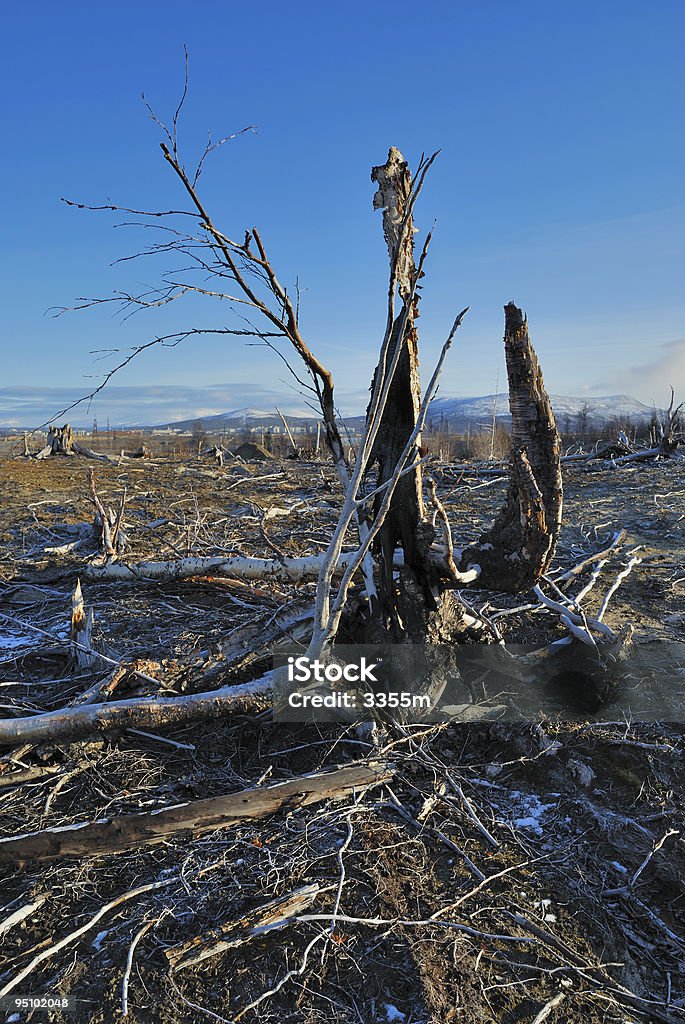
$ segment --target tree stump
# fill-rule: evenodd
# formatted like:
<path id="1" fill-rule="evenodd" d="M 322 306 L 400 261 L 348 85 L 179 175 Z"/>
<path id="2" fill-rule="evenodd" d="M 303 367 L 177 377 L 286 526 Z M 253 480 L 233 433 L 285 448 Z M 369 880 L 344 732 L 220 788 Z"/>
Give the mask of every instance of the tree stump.
<path id="1" fill-rule="evenodd" d="M 481 568 L 480 583 L 485 587 L 508 592 L 525 591 L 536 583 L 549 566 L 554 555 L 561 525 L 563 494 L 561 470 L 561 443 L 550 401 L 545 389 L 541 370 L 530 340 L 527 320 L 514 302 L 505 305 L 505 351 L 509 384 L 509 396 L 512 419 L 512 443 L 510 457 L 510 482 L 504 506 L 490 529 L 480 537 L 479 543 L 464 550 L 459 563 L 463 571 L 476 562 Z"/>

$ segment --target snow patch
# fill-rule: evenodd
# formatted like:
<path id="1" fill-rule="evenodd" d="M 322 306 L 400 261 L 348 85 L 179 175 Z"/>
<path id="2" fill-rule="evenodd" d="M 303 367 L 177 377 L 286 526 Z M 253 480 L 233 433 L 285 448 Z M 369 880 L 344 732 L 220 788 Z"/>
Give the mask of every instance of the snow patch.
<path id="1" fill-rule="evenodd" d="M 556 807 L 556 803 L 543 803 L 536 794 L 524 794 L 518 791 L 512 791 L 511 796 L 515 802 L 514 813 L 519 815 L 514 817 L 512 822 L 515 827 L 529 829 L 539 835 L 544 834 L 541 820 L 548 811 Z"/>
<path id="2" fill-rule="evenodd" d="M 103 941 L 109 933 L 110 929 L 106 929 L 98 933 L 92 943 L 92 947 L 97 951 L 99 951 L 101 947 Z"/>
<path id="3" fill-rule="evenodd" d="M 0 633 L 0 654 L 6 651 L 14 650 L 19 648 L 35 646 L 35 637 L 28 635 L 12 632 Z"/>

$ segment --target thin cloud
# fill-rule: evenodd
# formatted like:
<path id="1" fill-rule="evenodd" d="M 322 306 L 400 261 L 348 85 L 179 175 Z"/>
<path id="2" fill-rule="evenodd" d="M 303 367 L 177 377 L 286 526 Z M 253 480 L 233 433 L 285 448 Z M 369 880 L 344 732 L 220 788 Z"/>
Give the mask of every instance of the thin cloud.
<path id="1" fill-rule="evenodd" d="M 622 390 L 635 391 L 647 396 L 659 406 L 667 405 L 670 385 L 674 388 L 677 396 L 685 397 L 685 339 L 678 339 L 654 348 L 654 358 L 648 362 L 638 366 L 617 371 Z"/>
<path id="2" fill-rule="evenodd" d="M 286 414 L 312 416 L 316 412 L 307 403 L 308 398 L 285 388 L 281 391 L 265 388 L 256 383 L 239 382 L 206 386 L 159 385 L 113 386 L 106 388 L 90 403 L 85 403 L 68 414 L 69 419 L 76 427 L 90 427 L 94 418 L 103 427 L 108 419 L 112 427 L 145 425 L 149 426 L 193 418 L 199 418 L 247 408 L 272 411 L 276 405 Z M 16 386 L 0 388 L 0 428 L 30 428 L 53 419 L 58 411 L 78 400 L 84 394 L 80 387 L 41 387 Z M 366 392 L 348 391 L 337 394 L 339 407 L 345 415 L 356 415 L 365 408 Z"/>

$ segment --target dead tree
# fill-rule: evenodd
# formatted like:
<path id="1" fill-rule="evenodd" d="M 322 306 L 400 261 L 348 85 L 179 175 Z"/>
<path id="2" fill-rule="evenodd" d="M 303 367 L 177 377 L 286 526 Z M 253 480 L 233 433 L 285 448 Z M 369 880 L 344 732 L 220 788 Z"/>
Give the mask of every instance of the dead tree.
<path id="1" fill-rule="evenodd" d="M 505 345 L 513 426 L 509 492 L 504 509 L 479 545 L 462 553 L 459 570 L 454 561 L 450 526 L 443 507 L 436 509 L 443 529 L 440 537 L 425 514 L 420 437 L 416 430 L 421 404 L 417 328 L 420 269 L 415 266 L 413 246 L 412 187 L 408 166 L 397 149 L 391 148 L 386 164 L 372 168 L 372 180 L 378 184 L 373 207 L 383 210 L 383 226 L 396 285 L 402 309 L 392 321 L 387 352 L 383 352 L 373 380 L 387 382 L 387 397 L 366 470 L 377 467 L 374 519 L 380 517 L 385 485 L 392 479 L 409 439 L 413 446 L 406 465 L 414 468 L 398 480 L 391 501 L 373 546 L 380 566 L 376 639 L 387 633 L 396 641 L 428 637 L 445 640 L 463 630 L 463 616 L 450 588 L 472 581 L 474 572 L 482 585 L 501 590 L 523 591 L 537 581 L 552 560 L 561 523 L 562 491 L 559 436 L 523 314 L 512 302 L 505 307 Z M 399 588 L 394 579 L 396 548 L 402 548 L 404 565 L 399 571 Z M 367 412 L 367 423 L 373 412 L 373 399 Z M 442 540 L 442 553 L 435 553 Z"/>
<path id="2" fill-rule="evenodd" d="M 386 163 L 374 168 L 371 176 L 378 187 L 373 205 L 381 210 L 390 263 L 386 324 L 372 385 L 365 426 L 353 461 L 346 457 L 336 420 L 332 376 L 301 335 L 297 307 L 276 274 L 258 229 L 247 231 L 242 242 L 234 241 L 215 225 L 197 193 L 198 172 L 190 178 L 179 159 L 173 133 L 162 147 L 164 157 L 179 179 L 193 209 L 181 213 L 195 218 L 207 250 L 199 258 L 203 284 L 165 282 L 164 297 L 124 296 L 124 305 L 160 305 L 194 291 L 246 304 L 291 345 L 304 366 L 321 409 L 326 436 L 343 492 L 342 510 L 326 551 L 316 558 L 270 560 L 269 572 L 286 576 L 316 575 L 317 583 L 307 657 L 324 657 L 339 637 L 356 641 L 446 644 L 463 639 L 466 628 L 484 630 L 485 623 L 467 611 L 455 591 L 475 582 L 497 589 L 527 589 L 538 580 L 551 561 L 559 529 L 562 503 L 559 438 L 525 320 L 513 302 L 506 307 L 505 347 L 514 427 L 509 490 L 505 508 L 479 545 L 456 552 L 447 515 L 433 491 L 435 516 L 427 514 L 423 493 L 422 429 L 446 358 L 467 309 L 456 315 L 427 386 L 421 392 L 418 353 L 418 293 L 432 235 L 426 235 L 417 260 L 414 254 L 414 208 L 436 154 L 421 162 L 413 179 L 399 150 L 391 148 Z M 156 725 L 245 707 L 268 699 L 280 670 L 276 669 L 249 683 L 170 700 L 129 701 L 56 711 L 40 718 L 0 724 L 0 743 L 26 737 L 78 735 L 119 725 Z M 106 563 L 89 572 L 101 579 L 144 578 L 143 566 L 126 566 L 103 529 Z M 165 248 L 198 262 L 198 236 L 183 234 Z M 265 560 L 221 557 L 220 563 L 264 575 Z M 170 580 L 178 577 L 174 563 L 148 563 L 147 572 Z M 199 571 L 199 559 L 186 559 L 183 568 L 183 574 Z M 343 549 L 356 526 L 359 546 L 353 551 Z M 352 582 L 363 577 L 363 597 L 351 596 Z M 250 333 L 264 339 L 270 336 L 258 327 Z M 209 291 L 207 276 L 222 290 Z M 223 292 L 228 279 L 235 294 Z"/>
<path id="3" fill-rule="evenodd" d="M 345 627 L 371 639 L 449 639 L 458 633 L 463 618 L 453 590 L 478 578 L 499 589 L 526 589 L 539 578 L 553 555 L 561 514 L 561 487 L 558 434 L 525 323 L 513 303 L 508 306 L 505 342 L 514 428 L 510 494 L 507 506 L 481 545 L 455 559 L 450 529 L 443 509 L 437 529 L 426 512 L 423 494 L 421 431 L 443 361 L 466 310 L 457 317 L 443 349 L 440 362 L 423 398 L 420 390 L 417 322 L 420 282 L 430 242 L 428 234 L 417 261 L 414 252 L 414 208 L 436 154 L 421 162 L 413 180 L 402 154 L 393 146 L 385 163 L 371 170 L 377 188 L 373 207 L 383 210 L 383 226 L 390 262 L 386 328 L 373 380 L 364 436 L 353 464 L 347 459 L 336 420 L 332 374 L 315 355 L 299 329 L 298 308 L 274 269 L 260 232 L 254 227 L 237 242 L 217 227 L 199 196 L 197 185 L 202 160 L 194 177 L 186 171 L 178 154 L 175 130 L 162 145 L 163 156 L 180 182 L 192 208 L 181 213 L 196 220 L 207 251 L 198 255 L 198 237 L 183 232 L 164 248 L 190 259 L 203 272 L 203 283 L 176 282 L 169 275 L 155 296 L 125 294 L 119 301 L 127 308 L 166 304 L 194 292 L 245 304 L 276 332 L 256 326 L 252 333 L 274 349 L 273 337 L 281 337 L 294 349 L 310 381 L 288 366 L 300 384 L 311 389 L 321 408 L 326 438 L 346 497 L 340 521 L 320 569 L 313 646 L 332 643 L 337 634 L 353 574 L 362 571 L 366 606 L 355 608 Z M 333 585 L 346 532 L 356 524 L 359 536 L 358 560 L 352 557 L 334 594 Z M 402 557 L 398 582 L 394 576 L 398 551 Z M 227 279 L 234 287 L 232 295 L 225 291 Z M 147 212 L 126 210 L 147 219 Z M 206 286 L 207 274 L 217 288 Z"/>
<path id="4" fill-rule="evenodd" d="M 128 547 L 128 539 L 124 526 L 123 519 L 126 500 L 126 490 L 123 491 L 118 511 L 116 513 L 109 507 L 105 508 L 96 490 L 94 473 L 92 467 L 89 470 L 89 483 L 91 499 L 94 505 L 95 511 L 92 527 L 94 540 L 102 550 L 107 563 L 116 560 L 117 556 L 125 552 Z"/>
<path id="5" fill-rule="evenodd" d="M 666 413 L 666 421 L 662 426 L 662 430 L 659 445 L 659 450 L 662 455 L 669 456 L 674 453 L 682 442 L 682 425 L 681 418 L 684 403 L 681 402 L 674 410 L 675 393 L 673 387 L 671 387 L 671 397 L 668 409 Z"/>
<path id="6" fill-rule="evenodd" d="M 505 333 L 504 340 L 512 421 L 512 442 L 510 456 L 510 481 L 505 503 L 492 528 L 482 535 L 478 544 L 466 549 L 461 556 L 462 568 L 477 561 L 481 568 L 480 584 L 494 589 L 513 592 L 526 590 L 538 580 L 550 564 L 555 552 L 562 516 L 561 443 L 551 405 L 544 386 L 541 370 L 530 340 L 527 320 L 514 302 L 505 305 Z"/>
<path id="7" fill-rule="evenodd" d="M 644 462 L 656 459 L 668 459 L 677 454 L 679 447 L 683 445 L 682 411 L 685 403 L 681 403 L 674 408 L 675 392 L 671 385 L 671 396 L 669 406 L 665 413 L 665 417 L 659 425 L 659 441 L 650 431 L 650 447 L 635 451 L 628 447 L 625 452 L 614 446 L 607 447 L 586 458 L 610 458 L 615 466 L 619 466 L 636 462 Z"/>
<path id="8" fill-rule="evenodd" d="M 230 457 L 231 453 L 220 445 L 213 445 L 207 448 L 202 448 L 198 453 L 198 458 L 210 457 L 213 458 L 219 467 L 223 467 L 225 458 L 228 453 Z"/>
<path id="9" fill-rule="evenodd" d="M 415 322 L 418 317 L 418 283 L 414 255 L 413 219 L 409 203 L 412 191 L 411 175 L 400 151 L 394 147 L 389 150 L 387 163 L 372 168 L 371 179 L 379 186 L 373 201 L 374 209 L 383 209 L 383 227 L 391 264 L 391 275 L 394 267 L 401 307 L 391 326 L 387 354 L 377 366 L 372 387 L 378 381 L 388 384 L 388 395 L 369 460 L 367 472 L 377 466 L 376 487 L 382 487 L 391 479 L 403 451 L 415 427 L 421 402 L 417 332 Z M 380 563 L 378 609 L 384 625 L 397 639 L 402 627 L 399 620 L 393 576 L 394 551 L 401 546 L 405 563 L 423 590 L 430 587 L 434 573 L 427 556 L 430 540 L 424 528 L 424 507 L 422 491 L 422 467 L 419 462 L 420 433 L 410 458 L 416 468 L 398 480 L 393 498 L 374 545 L 376 555 Z M 380 490 L 374 500 L 374 517 L 379 515 L 384 493 Z M 388 373 L 397 354 L 398 360 L 392 376 Z M 371 403 L 367 411 L 367 422 L 372 413 Z"/>

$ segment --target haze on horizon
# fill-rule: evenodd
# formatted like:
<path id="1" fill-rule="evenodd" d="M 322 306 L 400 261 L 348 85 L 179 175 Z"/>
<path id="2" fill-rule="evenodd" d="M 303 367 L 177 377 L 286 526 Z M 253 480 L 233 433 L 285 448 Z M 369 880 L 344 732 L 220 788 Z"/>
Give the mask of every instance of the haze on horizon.
<path id="1" fill-rule="evenodd" d="M 113 232 L 111 216 L 67 209 L 59 197 L 160 209 L 177 208 L 182 197 L 158 150 L 160 134 L 140 102 L 141 89 L 162 118 L 173 114 L 182 83 L 184 43 L 190 54 L 190 92 L 179 138 L 192 164 L 210 128 L 216 138 L 255 123 L 257 130 L 224 146 L 206 165 L 201 190 L 218 225 L 234 235 L 258 223 L 284 281 L 302 287 L 302 326 L 312 348 L 333 371 L 343 411 L 362 409 L 385 319 L 387 259 L 368 171 L 396 144 L 414 166 L 421 152 L 442 149 L 417 207 L 416 221 L 423 232 L 437 222 L 423 293 L 419 325 L 425 379 L 457 308 L 472 306 L 442 377 L 442 396 L 485 396 L 503 384 L 502 305 L 512 298 L 527 311 L 549 392 L 566 395 L 631 394 L 647 404 L 665 405 L 669 385 L 685 388 L 685 333 L 682 296 L 685 244 L 684 139 L 678 130 L 685 97 L 680 67 L 685 8 L 675 0 L 648 7 L 635 1 L 558 7 L 528 0 L 514 7 L 500 0 L 483 5 L 428 3 L 420 12 L 402 2 L 394 15 L 398 47 L 403 23 L 412 25 L 404 59 L 393 71 L 393 33 L 356 0 L 338 10 L 307 2 L 256 8 L 198 3 L 192 22 L 178 0 L 159 6 L 121 2 L 116 14 L 79 2 L 60 8 L 30 1 L 5 10 L 4 133 L 10 157 L 3 162 L 2 316 L 4 387 L 0 394 L 0 423 L 8 424 L 21 408 L 36 424 L 59 412 L 62 395 L 86 395 L 119 356 L 102 350 L 126 350 L 166 332 L 192 326 L 222 326 L 231 316 L 225 305 L 195 299 L 121 321 L 107 306 L 54 319 L 45 310 L 156 283 L 165 263 L 114 262 L 141 249 L 140 233 L 122 227 Z M 108 415 L 123 422 L 160 422 L 282 401 L 290 409 L 303 407 L 274 354 L 234 340 L 211 337 L 145 353 L 119 374 L 91 408 L 74 412 L 75 422 Z"/>

